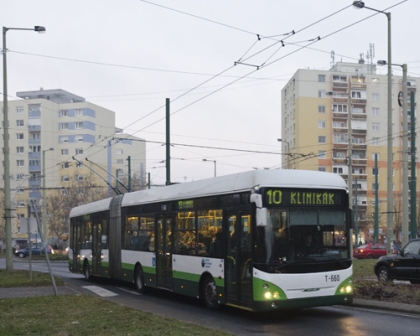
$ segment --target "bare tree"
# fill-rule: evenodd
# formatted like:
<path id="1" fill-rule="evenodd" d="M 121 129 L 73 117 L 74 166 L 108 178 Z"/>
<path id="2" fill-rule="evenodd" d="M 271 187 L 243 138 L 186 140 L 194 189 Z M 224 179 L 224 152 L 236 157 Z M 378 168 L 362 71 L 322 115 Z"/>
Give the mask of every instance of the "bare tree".
<path id="1" fill-rule="evenodd" d="M 78 174 L 76 173 L 70 180 L 70 184 L 54 191 L 48 196 L 46 205 L 48 217 L 48 225 L 50 233 L 54 236 L 58 238 L 64 233 L 68 233 L 68 220 L 71 209 L 82 204 L 89 203 L 107 197 L 107 187 L 103 185 L 100 186 L 94 185 L 89 177 L 79 180 L 77 178 Z"/>

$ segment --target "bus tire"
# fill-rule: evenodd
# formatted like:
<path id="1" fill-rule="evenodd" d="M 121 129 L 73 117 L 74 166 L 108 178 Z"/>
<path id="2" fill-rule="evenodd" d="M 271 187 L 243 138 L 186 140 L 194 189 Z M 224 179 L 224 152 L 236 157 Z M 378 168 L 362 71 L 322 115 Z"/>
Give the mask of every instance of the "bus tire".
<path id="1" fill-rule="evenodd" d="M 207 308 L 214 310 L 217 310 L 219 307 L 216 285 L 214 280 L 213 277 L 209 276 L 206 276 L 203 282 L 202 291 L 202 297 Z"/>
<path id="2" fill-rule="evenodd" d="M 87 261 L 85 261 L 84 264 L 83 269 L 83 273 L 85 277 L 86 280 L 90 281 L 91 279 L 90 270 L 89 265 Z"/>
<path id="3" fill-rule="evenodd" d="M 136 266 L 134 273 L 134 280 L 135 286 L 138 292 L 142 294 L 146 293 L 147 291 L 147 287 L 145 286 L 144 277 L 143 273 L 140 266 Z"/>

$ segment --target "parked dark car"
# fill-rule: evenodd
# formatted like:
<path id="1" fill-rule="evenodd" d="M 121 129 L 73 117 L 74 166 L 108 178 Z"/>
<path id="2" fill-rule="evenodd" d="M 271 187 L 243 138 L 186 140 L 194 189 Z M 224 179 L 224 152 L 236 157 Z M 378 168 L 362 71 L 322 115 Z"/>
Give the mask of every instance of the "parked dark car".
<path id="1" fill-rule="evenodd" d="M 387 255 L 386 246 L 387 245 L 381 244 L 376 244 L 370 243 L 368 244 L 362 245 L 353 250 L 353 258 L 362 259 L 368 259 L 379 258 L 379 257 Z"/>
<path id="2" fill-rule="evenodd" d="M 28 256 L 29 256 L 29 249 L 28 247 L 26 248 L 17 250 L 15 253 L 16 258 L 17 257 L 24 258 Z M 45 254 L 44 249 L 45 248 L 39 247 L 32 247 L 32 255 L 38 255 Z M 53 249 L 48 245 L 46 248 L 49 254 L 53 253 Z"/>
<path id="3" fill-rule="evenodd" d="M 384 281 L 401 280 L 405 280 L 409 281 L 413 284 L 420 284 L 420 239 L 414 239 L 405 245 L 403 249 L 399 249 L 396 255 L 391 255 L 380 257 L 374 268 L 375 273 L 377 276 L 379 281 L 386 282 Z"/>

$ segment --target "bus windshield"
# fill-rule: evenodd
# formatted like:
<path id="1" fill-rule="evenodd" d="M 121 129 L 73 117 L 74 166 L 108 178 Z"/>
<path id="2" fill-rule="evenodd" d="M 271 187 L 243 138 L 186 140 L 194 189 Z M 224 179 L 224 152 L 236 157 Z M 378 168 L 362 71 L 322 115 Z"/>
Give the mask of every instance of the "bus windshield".
<path id="1" fill-rule="evenodd" d="M 273 209 L 268 209 L 267 227 L 257 227 L 256 263 L 260 263 L 276 265 L 287 265 L 293 263 L 314 263 L 328 261 L 335 261 L 345 259 L 349 259 L 349 251 L 347 247 L 348 239 L 346 232 L 346 213 L 344 210 L 312 208 L 286 209 Z"/>

